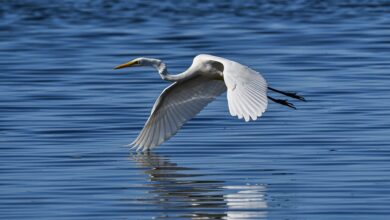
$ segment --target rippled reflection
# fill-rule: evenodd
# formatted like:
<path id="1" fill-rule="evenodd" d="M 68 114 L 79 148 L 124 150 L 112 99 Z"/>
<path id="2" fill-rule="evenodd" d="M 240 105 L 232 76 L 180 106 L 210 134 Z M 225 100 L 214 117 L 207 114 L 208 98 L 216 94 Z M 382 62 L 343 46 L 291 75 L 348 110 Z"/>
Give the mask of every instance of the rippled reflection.
<path id="1" fill-rule="evenodd" d="M 225 194 L 225 200 L 227 203 L 229 210 L 227 213 L 227 219 L 246 219 L 259 218 L 263 218 L 267 216 L 267 211 L 268 205 L 265 199 L 265 195 L 266 187 L 265 185 L 248 185 L 244 186 L 228 186 L 224 188 L 231 190 L 237 190 L 237 193 Z M 239 211 L 233 211 L 237 209 Z"/>
<path id="2" fill-rule="evenodd" d="M 204 174 L 195 169 L 180 166 L 170 161 L 168 157 L 163 156 L 153 153 L 133 154 L 132 157 L 140 168 L 148 168 L 143 172 L 148 175 L 149 182 L 146 186 L 151 188 L 148 192 L 152 197 L 145 196 L 145 199 L 140 199 L 141 203 L 158 205 L 162 210 L 162 212 L 171 213 L 168 215 L 177 215 L 194 219 L 243 219 L 264 218 L 267 214 L 266 210 L 268 207 L 265 197 L 266 185 L 225 186 L 225 181 L 213 180 L 212 175 Z M 167 218 L 166 214 L 163 216 L 156 216 L 156 218 Z M 172 214 L 174 210 L 178 214 Z"/>

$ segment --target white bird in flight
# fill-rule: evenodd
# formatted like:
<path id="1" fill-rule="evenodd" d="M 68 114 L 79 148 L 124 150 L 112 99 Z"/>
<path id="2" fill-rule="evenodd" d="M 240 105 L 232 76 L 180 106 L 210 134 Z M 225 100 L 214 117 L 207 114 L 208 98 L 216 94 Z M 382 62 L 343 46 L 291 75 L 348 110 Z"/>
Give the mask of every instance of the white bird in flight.
<path id="1" fill-rule="evenodd" d="M 165 63 L 157 59 L 141 57 L 115 67 L 114 69 L 118 69 L 129 67 L 150 66 L 156 68 L 162 79 L 173 83 L 164 90 L 157 99 L 153 107 L 150 115 L 138 137 L 130 144 L 137 150 L 146 151 L 160 145 L 177 133 L 184 124 L 198 113 L 218 96 L 227 91 L 227 97 L 230 114 L 246 121 L 255 120 L 263 114 L 267 107 L 269 99 L 275 102 L 295 109 L 294 105 L 285 100 L 273 98 L 267 95 L 267 89 L 299 100 L 306 101 L 303 97 L 291 92 L 284 92 L 267 86 L 267 83 L 260 73 L 242 64 L 223 58 L 210 55 L 202 54 L 195 57 L 191 66 L 185 72 L 175 75 L 169 74 Z"/>

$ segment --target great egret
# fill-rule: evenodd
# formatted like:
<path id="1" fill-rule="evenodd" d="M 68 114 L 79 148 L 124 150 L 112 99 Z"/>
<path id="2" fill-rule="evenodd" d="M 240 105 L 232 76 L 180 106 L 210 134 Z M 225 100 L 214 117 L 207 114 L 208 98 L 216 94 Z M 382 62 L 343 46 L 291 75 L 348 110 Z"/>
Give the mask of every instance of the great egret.
<path id="1" fill-rule="evenodd" d="M 267 107 L 268 103 L 267 98 L 275 102 L 295 109 L 294 105 L 285 100 L 275 99 L 267 95 L 267 89 L 294 98 L 305 101 L 303 97 L 299 96 L 295 93 L 284 92 L 267 86 L 267 83 L 261 74 L 239 63 L 223 58 L 210 55 L 202 54 L 195 57 L 191 66 L 185 72 L 175 75 L 169 74 L 165 63 L 157 59 L 141 57 L 115 67 L 114 69 L 119 69 L 127 67 L 148 66 L 156 68 L 162 79 L 174 82 L 164 90 L 157 99 L 153 107 L 150 115 L 138 137 L 130 144 L 137 150 L 149 150 L 161 144 L 177 133 L 178 130 L 189 120 L 202 110 L 206 105 L 212 101 L 218 96 L 227 91 L 227 97 L 230 114 L 246 121 L 255 120 L 263 114 Z"/>

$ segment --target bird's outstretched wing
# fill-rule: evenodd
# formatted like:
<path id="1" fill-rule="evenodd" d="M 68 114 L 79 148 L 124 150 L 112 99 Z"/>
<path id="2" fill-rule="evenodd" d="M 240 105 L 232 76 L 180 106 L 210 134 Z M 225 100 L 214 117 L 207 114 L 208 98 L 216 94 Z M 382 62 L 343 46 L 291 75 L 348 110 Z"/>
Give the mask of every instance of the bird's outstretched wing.
<path id="1" fill-rule="evenodd" d="M 225 67 L 223 73 L 224 79 L 227 89 L 227 96 L 229 109 L 231 116 L 238 116 L 239 119 L 243 118 L 247 121 L 251 120 L 249 119 L 255 120 L 259 117 L 264 113 L 266 109 L 268 104 L 267 95 L 267 84 L 264 78 L 257 72 L 247 67 L 235 62 L 228 62 L 223 64 Z"/>
<path id="2" fill-rule="evenodd" d="M 174 83 L 168 87 L 160 94 L 153 107 L 151 114 L 139 135 L 131 145 L 138 150 L 147 150 L 159 145 L 174 135 L 184 124 L 198 113 L 209 103 L 222 93 L 226 91 L 225 83 L 221 80 L 212 80 L 202 76 L 198 76 L 188 80 Z"/>

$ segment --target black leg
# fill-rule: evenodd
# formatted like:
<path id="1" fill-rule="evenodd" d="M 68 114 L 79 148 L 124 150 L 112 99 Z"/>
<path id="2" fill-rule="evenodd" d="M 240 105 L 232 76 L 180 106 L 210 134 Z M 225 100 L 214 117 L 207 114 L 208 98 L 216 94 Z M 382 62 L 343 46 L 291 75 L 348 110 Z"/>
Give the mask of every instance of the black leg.
<path id="1" fill-rule="evenodd" d="M 268 98 L 276 103 L 287 106 L 291 108 L 296 109 L 296 107 L 291 103 L 287 101 L 289 100 L 276 99 L 269 96 L 267 96 Z"/>
<path id="2" fill-rule="evenodd" d="M 304 97 L 297 95 L 297 93 L 291 92 L 286 92 L 282 91 L 269 87 L 268 88 L 269 90 L 285 95 L 289 97 L 291 97 L 302 101 L 306 101 Z"/>

